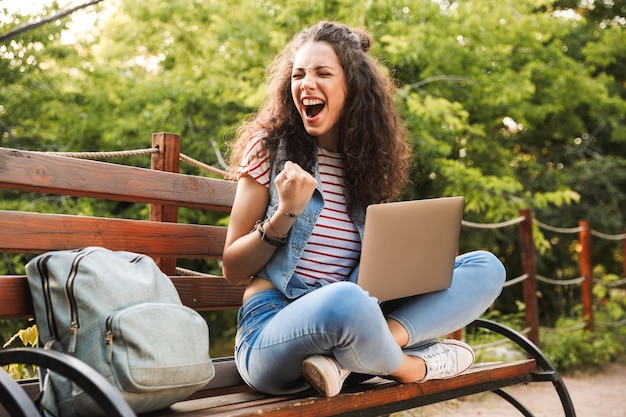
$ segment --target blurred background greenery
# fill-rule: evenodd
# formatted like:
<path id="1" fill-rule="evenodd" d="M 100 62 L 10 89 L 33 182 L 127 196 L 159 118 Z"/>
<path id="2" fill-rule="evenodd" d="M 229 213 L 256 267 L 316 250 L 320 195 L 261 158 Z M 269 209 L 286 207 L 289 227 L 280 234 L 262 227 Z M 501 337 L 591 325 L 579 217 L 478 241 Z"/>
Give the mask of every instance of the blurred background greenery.
<path id="1" fill-rule="evenodd" d="M 626 3 L 621 0 L 403 0 L 308 0 L 286 1 L 258 0 L 105 0 L 34 28 L 28 26 L 82 3 L 78 1 L 1 1 L 0 12 L 0 146 L 41 151 L 114 151 L 149 147 L 151 132 L 168 131 L 182 135 L 182 153 L 216 167 L 238 124 L 261 104 L 265 94 L 264 69 L 277 52 L 298 32 L 324 18 L 363 27 L 375 35 L 372 53 L 384 64 L 399 86 L 397 102 L 408 128 L 415 154 L 410 186 L 405 190 L 404 199 L 464 194 L 467 202 L 465 220 L 482 223 L 500 222 L 519 216 L 519 210 L 529 208 L 538 220 L 559 227 L 575 227 L 581 218 L 590 221 L 592 228 L 611 235 L 626 230 Z M 0 192 L 0 209 L 39 210 L 146 218 L 147 207 Z M 567 279 L 579 276 L 577 237 L 564 239 L 536 230 L 537 270 L 544 276 Z M 509 278 L 522 275 L 516 227 L 493 231 L 463 230 L 460 251 L 481 248 L 495 252 L 506 264 Z M 560 319 L 578 316 L 580 299 L 577 288 L 557 289 L 540 285 L 542 325 L 555 326 Z M 593 240 L 592 260 L 600 277 L 623 275 L 624 252 L 618 241 Z M 224 340 L 228 352 L 234 331 L 234 313 L 206 313 L 216 340 Z M 518 314 L 522 288 L 507 288 L 494 307 L 498 314 Z M 181 221 L 203 223 L 228 222 L 223 214 L 181 210 Z M 0 261 L 0 273 L 23 273 L 25 256 L 8 254 Z M 220 272 L 218 263 L 192 263 L 181 265 L 205 272 Z M 149 167 L 149 159 L 134 156 L 120 162 Z M 25 323 L 8 324 L 3 341 Z M 210 175 L 192 166 L 182 164 L 183 172 Z M 618 320 L 624 317 L 624 297 L 617 302 Z"/>

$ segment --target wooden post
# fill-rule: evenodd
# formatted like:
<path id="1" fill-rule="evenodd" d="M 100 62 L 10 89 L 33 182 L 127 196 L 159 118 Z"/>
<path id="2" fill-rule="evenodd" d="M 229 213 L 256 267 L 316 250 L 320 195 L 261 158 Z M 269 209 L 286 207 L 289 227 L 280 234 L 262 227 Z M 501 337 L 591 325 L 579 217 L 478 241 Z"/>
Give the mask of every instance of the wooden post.
<path id="1" fill-rule="evenodd" d="M 592 272 L 590 250 L 591 252 L 591 239 L 590 226 L 588 222 L 580 219 L 579 224 L 580 229 L 579 238 L 581 246 L 580 259 L 580 268 L 581 274 L 584 279 L 581 286 L 583 311 L 583 319 L 585 323 L 585 329 L 591 331 L 595 328 L 593 312 L 593 282 L 592 284 L 593 277 Z"/>
<path id="2" fill-rule="evenodd" d="M 152 136 L 152 147 L 159 147 L 159 153 L 152 155 L 151 164 L 151 168 L 156 170 L 179 173 L 180 164 L 180 136 L 172 133 L 154 133 Z M 153 203 L 150 207 L 150 213 L 149 218 L 151 221 L 176 223 L 178 220 L 178 208 L 175 206 L 154 205 Z M 168 275 L 176 275 L 176 258 L 159 258 L 154 260 L 164 273 Z"/>
<path id="3" fill-rule="evenodd" d="M 525 304 L 525 313 L 526 325 L 530 330 L 528 334 L 528 338 L 539 347 L 540 342 L 539 337 L 539 320 L 537 294 L 536 273 L 535 250 L 533 236 L 532 212 L 528 209 L 520 210 L 520 215 L 525 218 L 520 224 L 520 241 L 521 257 L 523 270 L 527 277 L 523 282 L 523 300 Z"/>

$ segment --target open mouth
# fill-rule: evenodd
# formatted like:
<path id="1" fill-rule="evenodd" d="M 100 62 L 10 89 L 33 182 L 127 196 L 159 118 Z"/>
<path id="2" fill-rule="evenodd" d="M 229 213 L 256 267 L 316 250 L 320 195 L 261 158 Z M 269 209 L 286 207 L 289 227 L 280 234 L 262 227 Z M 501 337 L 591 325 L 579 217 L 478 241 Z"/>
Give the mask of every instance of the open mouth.
<path id="1" fill-rule="evenodd" d="M 304 99 L 303 102 L 305 112 L 308 118 L 312 118 L 318 115 L 322 110 L 325 106 L 324 102 L 318 99 Z"/>

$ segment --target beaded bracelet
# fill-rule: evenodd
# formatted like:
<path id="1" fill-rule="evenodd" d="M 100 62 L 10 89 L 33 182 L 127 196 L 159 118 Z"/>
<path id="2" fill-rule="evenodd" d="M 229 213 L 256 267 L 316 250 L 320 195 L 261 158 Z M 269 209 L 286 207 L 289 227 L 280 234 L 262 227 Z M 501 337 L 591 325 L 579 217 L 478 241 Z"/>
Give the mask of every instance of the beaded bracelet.
<path id="1" fill-rule="evenodd" d="M 282 237 L 278 238 L 267 233 L 264 227 L 268 220 L 266 219 L 262 221 L 257 221 L 253 230 L 256 230 L 259 234 L 260 237 L 263 242 L 267 243 L 272 246 L 276 247 L 280 247 L 284 245 L 287 240 L 287 236 Z"/>

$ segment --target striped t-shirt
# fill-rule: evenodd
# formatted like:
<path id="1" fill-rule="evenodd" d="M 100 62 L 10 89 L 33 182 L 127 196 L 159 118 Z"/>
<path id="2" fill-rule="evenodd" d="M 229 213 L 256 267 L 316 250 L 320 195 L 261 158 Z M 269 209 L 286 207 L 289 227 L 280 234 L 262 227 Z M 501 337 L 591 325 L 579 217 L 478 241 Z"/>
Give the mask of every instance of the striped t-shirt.
<path id="1" fill-rule="evenodd" d="M 318 148 L 318 162 L 325 203 L 321 213 L 296 267 L 295 274 L 310 285 L 321 279 L 331 282 L 344 281 L 354 266 L 360 254 L 361 244 L 358 232 L 354 224 L 348 215 L 344 191 L 343 171 L 341 158 L 339 154 Z M 270 164 L 267 156 L 263 156 L 262 149 L 262 136 L 258 135 L 252 138 L 246 149 L 239 174 L 247 174 L 264 186 L 269 187 L 270 179 Z"/>

